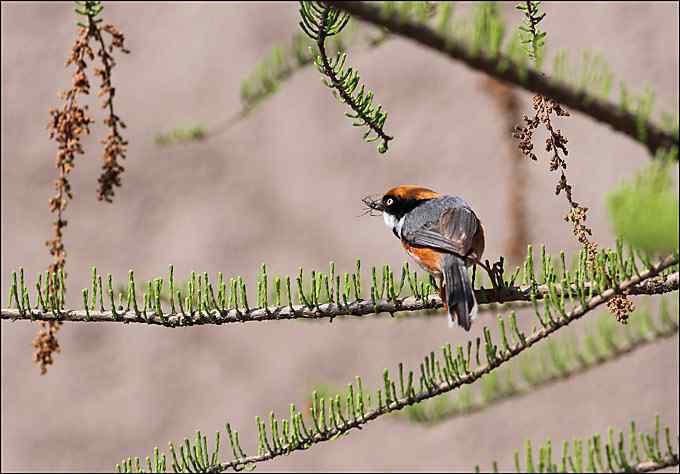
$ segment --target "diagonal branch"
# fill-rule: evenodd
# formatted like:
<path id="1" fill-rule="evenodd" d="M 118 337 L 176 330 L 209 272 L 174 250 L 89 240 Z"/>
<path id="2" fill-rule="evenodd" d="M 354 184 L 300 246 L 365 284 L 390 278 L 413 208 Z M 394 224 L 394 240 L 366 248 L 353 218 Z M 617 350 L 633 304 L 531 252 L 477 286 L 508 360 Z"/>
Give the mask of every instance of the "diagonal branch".
<path id="1" fill-rule="evenodd" d="M 346 2 L 330 1 L 333 6 L 373 25 L 389 29 L 393 33 L 398 34 L 439 52 L 455 60 L 460 61 L 473 68 L 497 79 L 551 98 L 566 106 L 579 111 L 598 121 L 608 124 L 615 130 L 643 143 L 653 155 L 659 149 L 668 148 L 679 144 L 678 137 L 664 131 L 649 121 L 643 124 L 646 131 L 646 140 L 641 139 L 639 121 L 635 115 L 611 103 L 598 99 L 564 84 L 549 80 L 537 70 L 522 70 L 515 65 L 512 60 L 499 54 L 495 57 L 491 57 L 481 52 L 474 52 L 465 44 L 440 34 L 427 26 L 402 18 L 397 14 L 383 10 L 378 7 L 365 2 L 351 1 Z"/>
<path id="2" fill-rule="evenodd" d="M 229 323 L 256 322 L 274 320 L 311 319 L 334 318 L 340 316 L 363 316 L 380 313 L 390 313 L 417 311 L 442 308 L 443 304 L 439 296 L 433 294 L 422 298 L 408 297 L 394 301 L 388 300 L 360 300 L 346 304 L 330 303 L 315 305 L 294 305 L 247 309 L 233 309 L 224 311 L 207 310 L 207 314 L 182 315 L 175 313 L 136 313 L 132 311 L 107 311 L 77 310 L 43 311 L 35 309 L 23 309 L 3 308 L 0 312 L 1 320 L 43 320 L 47 321 L 140 323 L 170 327 L 179 327 L 210 324 L 219 325 Z M 500 304 L 514 302 L 532 302 L 532 286 L 523 286 L 474 290 L 479 305 Z M 630 286 L 627 295 L 641 295 L 662 294 L 678 290 L 680 286 L 680 274 L 676 272 L 664 277 L 658 276 Z M 541 299 L 550 295 L 551 289 L 549 285 L 540 285 L 535 288 L 535 299 Z M 577 292 L 576 286 L 565 291 L 557 287 L 552 290 L 566 297 L 575 296 Z M 586 285 L 586 291 L 597 295 L 597 290 L 594 285 Z"/>
<path id="3" fill-rule="evenodd" d="M 433 425 L 445 422 L 458 417 L 474 414 L 496 405 L 534 393 L 539 390 L 572 378 L 609 363 L 657 342 L 677 336 L 679 329 L 677 316 L 673 318 L 662 305 L 661 315 L 653 319 L 647 312 L 642 312 L 631 319 L 635 327 L 630 324 L 622 325 L 612 320 L 611 315 L 603 314 L 598 324 L 587 329 L 587 336 L 576 346 L 570 344 L 569 339 L 562 339 L 545 348 L 542 354 L 534 356 L 533 351 L 526 354 L 526 358 L 520 361 L 518 369 L 521 375 L 521 382 L 517 383 L 515 376 L 515 366 L 508 366 L 505 370 L 501 369 L 487 376 L 478 394 L 460 394 L 454 399 L 446 399 L 430 404 L 415 405 L 408 408 L 403 417 L 396 418 L 422 424 Z"/>

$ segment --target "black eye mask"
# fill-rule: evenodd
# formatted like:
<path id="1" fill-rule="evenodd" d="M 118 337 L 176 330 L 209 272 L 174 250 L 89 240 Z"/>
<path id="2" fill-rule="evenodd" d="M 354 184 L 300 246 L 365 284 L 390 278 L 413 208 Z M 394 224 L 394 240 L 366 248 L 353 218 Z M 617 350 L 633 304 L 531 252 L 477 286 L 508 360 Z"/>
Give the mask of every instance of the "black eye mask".
<path id="1" fill-rule="evenodd" d="M 361 200 L 365 207 L 365 211 L 364 214 L 377 215 L 372 213 L 375 211 L 381 213 L 386 211 L 398 218 L 400 218 L 417 207 L 431 200 L 429 199 L 402 199 L 392 196 L 380 199 L 374 196 L 366 196 Z M 393 201 L 391 205 L 386 204 L 389 199 Z"/>
<path id="2" fill-rule="evenodd" d="M 399 219 L 416 208 L 430 201 L 430 199 L 400 199 L 391 197 L 387 199 L 393 199 L 393 203 L 389 206 L 386 206 L 383 202 L 383 208 L 392 215 Z"/>

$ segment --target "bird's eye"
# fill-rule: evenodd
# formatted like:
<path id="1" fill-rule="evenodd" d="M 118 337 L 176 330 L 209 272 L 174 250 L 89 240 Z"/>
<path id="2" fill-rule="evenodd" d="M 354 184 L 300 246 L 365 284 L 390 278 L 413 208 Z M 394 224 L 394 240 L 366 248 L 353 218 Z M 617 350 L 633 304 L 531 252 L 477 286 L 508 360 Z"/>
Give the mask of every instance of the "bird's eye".
<path id="1" fill-rule="evenodd" d="M 391 198 L 388 198 L 385 203 L 387 206 L 391 206 L 394 202 L 395 201 Z"/>

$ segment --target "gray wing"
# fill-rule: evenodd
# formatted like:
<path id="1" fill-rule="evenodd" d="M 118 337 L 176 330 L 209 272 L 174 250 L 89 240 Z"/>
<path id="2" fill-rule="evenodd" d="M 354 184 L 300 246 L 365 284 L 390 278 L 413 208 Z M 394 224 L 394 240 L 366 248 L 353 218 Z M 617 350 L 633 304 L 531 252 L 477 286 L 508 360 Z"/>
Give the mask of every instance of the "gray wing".
<path id="1" fill-rule="evenodd" d="M 478 218 L 471 209 L 465 206 L 456 206 L 443 211 L 437 223 L 426 226 L 413 228 L 402 234 L 402 238 L 412 245 L 431 248 L 449 253 L 453 253 L 463 256 L 467 256 L 473 247 L 474 239 L 480 226 Z"/>

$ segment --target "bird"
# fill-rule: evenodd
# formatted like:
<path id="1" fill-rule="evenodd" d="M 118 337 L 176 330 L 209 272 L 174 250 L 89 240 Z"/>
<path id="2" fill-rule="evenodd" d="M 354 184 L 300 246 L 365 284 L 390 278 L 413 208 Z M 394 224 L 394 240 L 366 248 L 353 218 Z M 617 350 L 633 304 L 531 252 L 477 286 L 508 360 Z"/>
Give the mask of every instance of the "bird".
<path id="1" fill-rule="evenodd" d="M 469 332 L 477 311 L 477 305 L 472 284 L 466 268 L 481 262 L 485 244 L 484 229 L 480 220 L 468 202 L 457 196 L 445 195 L 419 185 L 401 185 L 388 190 L 381 198 L 366 197 L 362 200 L 369 212 L 374 210 L 382 213 L 386 225 L 400 241 L 406 251 L 418 264 L 424 270 L 433 275 L 438 284 L 440 296 L 449 315 L 449 327 L 453 327 L 456 323 Z"/>

